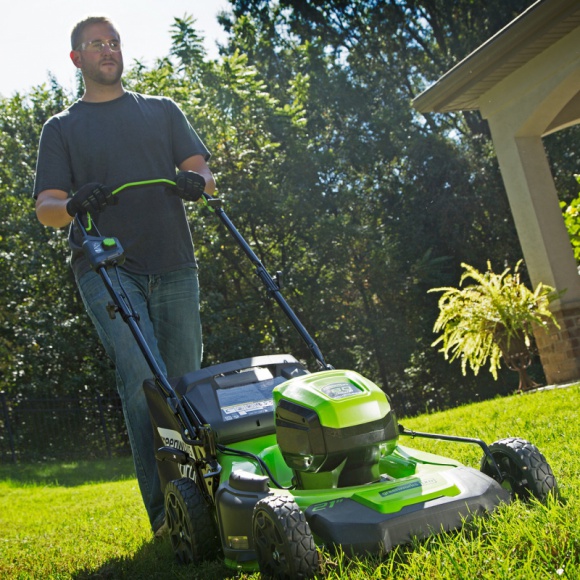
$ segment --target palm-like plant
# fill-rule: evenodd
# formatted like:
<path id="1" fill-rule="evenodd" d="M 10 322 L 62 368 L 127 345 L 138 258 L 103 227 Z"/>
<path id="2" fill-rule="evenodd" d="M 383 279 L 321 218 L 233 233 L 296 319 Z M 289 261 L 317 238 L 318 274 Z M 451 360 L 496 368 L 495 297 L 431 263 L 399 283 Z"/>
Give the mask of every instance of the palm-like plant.
<path id="1" fill-rule="evenodd" d="M 559 326 L 548 304 L 561 296 L 552 287 L 539 283 L 534 292 L 527 288 L 520 280 L 521 259 L 516 265 L 513 274 L 508 267 L 499 275 L 494 273 L 489 262 L 487 272 L 483 273 L 463 262 L 464 272 L 460 279 L 459 288 L 445 287 L 432 289 L 428 292 L 443 292 L 438 304 L 440 312 L 434 326 L 434 332 L 443 332 L 431 346 L 442 345 L 440 350 L 450 362 L 460 357 L 464 376 L 468 363 L 475 375 L 489 359 L 489 369 L 495 380 L 502 357 L 508 368 L 520 372 L 519 391 L 525 391 L 535 386 L 526 369 L 531 364 L 535 350 L 533 331 L 534 326 L 546 328 L 551 324 Z M 463 286 L 467 280 L 473 280 L 472 284 Z"/>

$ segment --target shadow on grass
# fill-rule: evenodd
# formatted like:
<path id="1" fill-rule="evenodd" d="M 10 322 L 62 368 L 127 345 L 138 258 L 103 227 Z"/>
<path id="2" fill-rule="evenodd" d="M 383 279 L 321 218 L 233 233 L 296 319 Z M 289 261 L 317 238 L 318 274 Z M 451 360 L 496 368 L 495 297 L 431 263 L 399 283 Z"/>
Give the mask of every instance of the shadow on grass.
<path id="1" fill-rule="evenodd" d="M 245 572 L 228 568 L 221 559 L 196 564 L 182 565 L 176 559 L 168 537 L 161 540 L 146 542 L 131 558 L 113 558 L 96 570 L 81 570 L 72 576 L 72 580 L 223 580 L 252 580 L 262 578 L 259 572 Z M 366 578 L 391 578 L 393 566 L 384 566 L 385 574 L 375 575 L 376 570 L 384 564 L 384 557 L 376 555 L 362 559 L 358 557 L 348 558 L 341 549 L 331 554 L 327 551 L 319 552 L 320 564 L 318 578 L 324 578 L 330 575 L 335 578 L 341 577 Z M 390 557 L 400 562 L 406 561 L 406 552 L 402 553 L 401 546 L 396 546 Z"/>
<path id="2" fill-rule="evenodd" d="M 173 580 L 190 580 L 194 579 L 213 580 L 218 580 L 230 578 L 248 578 L 248 576 L 227 568 L 221 560 L 187 565 L 180 564 L 175 557 L 168 537 L 161 540 L 153 540 L 144 544 L 131 558 L 118 558 L 110 560 L 105 564 L 96 570 L 83 570 L 73 575 L 74 580 L 165 580 L 169 577 Z"/>
<path id="3" fill-rule="evenodd" d="M 133 462 L 131 457 L 125 457 L 102 460 L 93 460 L 61 462 L 47 462 L 41 463 L 0 465 L 0 481 L 9 480 L 23 484 L 71 487 L 92 483 L 98 483 L 131 479 L 135 477 Z"/>

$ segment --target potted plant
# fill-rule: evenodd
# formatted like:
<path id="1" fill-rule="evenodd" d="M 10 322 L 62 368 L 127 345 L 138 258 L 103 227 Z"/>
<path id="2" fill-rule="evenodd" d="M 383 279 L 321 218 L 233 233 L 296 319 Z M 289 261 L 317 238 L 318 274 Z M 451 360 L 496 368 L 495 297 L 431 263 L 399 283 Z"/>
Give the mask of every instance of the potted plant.
<path id="1" fill-rule="evenodd" d="M 494 274 L 488 261 L 488 272 L 482 273 L 470 265 L 461 263 L 465 270 L 460 279 L 459 288 L 448 287 L 434 288 L 428 292 L 443 292 L 438 304 L 440 312 L 434 326 L 434 332 L 443 332 L 431 346 L 441 345 L 440 350 L 450 362 L 460 357 L 464 376 L 468 363 L 475 374 L 489 359 L 489 369 L 495 380 L 502 357 L 509 369 L 519 372 L 519 391 L 525 391 L 536 386 L 526 371 L 536 353 L 533 332 L 534 327 L 547 328 L 551 323 L 560 328 L 548 304 L 561 296 L 552 287 L 539 283 L 534 292 L 527 288 L 520 280 L 521 259 L 512 272 L 508 267 L 500 274 Z M 468 280 L 473 283 L 465 285 Z"/>

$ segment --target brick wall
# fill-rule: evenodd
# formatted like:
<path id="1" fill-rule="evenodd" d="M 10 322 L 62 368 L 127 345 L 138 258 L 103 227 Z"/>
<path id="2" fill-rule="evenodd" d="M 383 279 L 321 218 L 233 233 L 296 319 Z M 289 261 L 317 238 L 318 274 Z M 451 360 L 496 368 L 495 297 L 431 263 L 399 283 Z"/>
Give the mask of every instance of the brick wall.
<path id="1" fill-rule="evenodd" d="M 580 380 L 580 307 L 566 308 L 559 310 L 554 310 L 554 315 L 560 326 L 559 330 L 552 324 L 548 330 L 536 329 L 535 334 L 536 342 L 548 384 L 563 384 Z"/>

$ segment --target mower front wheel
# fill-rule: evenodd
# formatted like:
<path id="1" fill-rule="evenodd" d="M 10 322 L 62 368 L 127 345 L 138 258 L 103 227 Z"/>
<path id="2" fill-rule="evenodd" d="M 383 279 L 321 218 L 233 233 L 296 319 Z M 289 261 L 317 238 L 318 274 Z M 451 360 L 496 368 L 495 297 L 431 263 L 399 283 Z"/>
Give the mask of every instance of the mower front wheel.
<path id="1" fill-rule="evenodd" d="M 558 490 L 556 480 L 550 466 L 543 455 L 536 446 L 524 439 L 518 438 L 505 438 L 494 443 L 488 447 L 501 473 L 501 485 L 510 492 L 512 499 L 528 500 L 532 496 L 541 501 L 545 501 L 549 495 L 558 496 Z M 496 471 L 484 455 L 481 462 L 481 471 L 488 476 L 497 479 Z"/>
<path id="2" fill-rule="evenodd" d="M 220 546 L 215 521 L 208 505 L 199 488 L 193 480 L 185 477 L 169 482 L 165 488 L 165 507 L 170 539 L 175 555 L 180 562 L 186 564 L 215 559 L 219 553 Z"/>
<path id="3" fill-rule="evenodd" d="M 315 576 L 318 570 L 318 555 L 311 531 L 304 515 L 291 497 L 271 495 L 259 500 L 254 507 L 253 516 L 253 536 L 260 572 L 264 578 L 286 579 L 305 578 L 311 578 Z"/>

